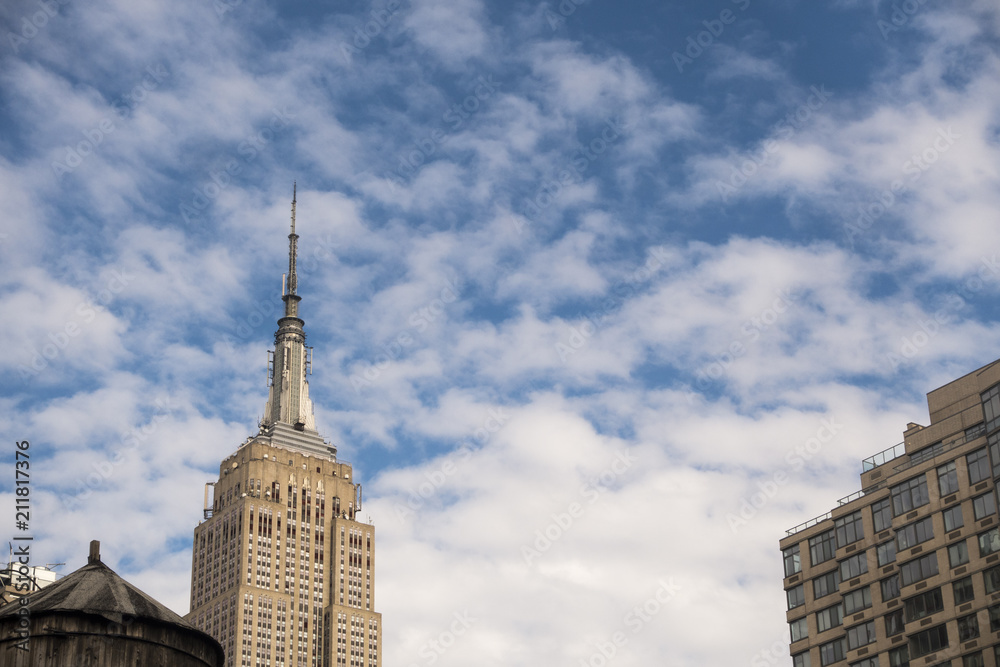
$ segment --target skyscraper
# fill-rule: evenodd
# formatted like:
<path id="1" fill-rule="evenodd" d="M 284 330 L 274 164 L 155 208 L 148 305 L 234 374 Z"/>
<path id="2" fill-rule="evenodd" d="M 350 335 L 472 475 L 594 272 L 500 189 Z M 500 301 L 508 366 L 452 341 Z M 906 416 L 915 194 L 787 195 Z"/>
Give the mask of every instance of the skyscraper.
<path id="1" fill-rule="evenodd" d="M 311 348 L 305 345 L 304 321 L 300 317 L 296 265 L 295 198 L 293 194 L 289 246 L 289 268 L 283 288 L 284 315 L 278 322 L 273 352 L 269 354 L 268 373 L 269 393 L 259 431 L 221 463 L 218 481 L 206 485 L 205 518 L 194 531 L 190 622 L 217 639 L 225 648 L 227 667 L 378 667 L 381 663 L 381 615 L 374 611 L 374 526 L 359 520 L 361 485 L 354 482 L 351 465 L 337 460 L 337 450 L 317 432 L 307 378 L 311 371 Z M 210 502 L 207 487 L 215 487 Z"/>
<path id="2" fill-rule="evenodd" d="M 1000 547 L 995 480 L 1000 474 L 1000 359 L 927 394 L 930 425 L 907 424 L 903 442 L 862 461 L 861 490 L 839 500 L 833 510 L 789 530 L 780 542 L 783 558 L 792 658 L 794 667 L 900 667 L 906 665 L 985 667 L 1000 665 Z"/>

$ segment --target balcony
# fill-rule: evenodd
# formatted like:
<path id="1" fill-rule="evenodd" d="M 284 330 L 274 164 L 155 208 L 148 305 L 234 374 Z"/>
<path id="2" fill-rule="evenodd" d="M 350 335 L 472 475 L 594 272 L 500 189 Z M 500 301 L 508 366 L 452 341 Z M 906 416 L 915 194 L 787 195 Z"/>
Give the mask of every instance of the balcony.
<path id="1" fill-rule="evenodd" d="M 905 455 L 905 450 L 904 443 L 900 443 L 892 447 L 863 460 L 862 463 L 864 473 L 884 464 L 894 459 Z"/>

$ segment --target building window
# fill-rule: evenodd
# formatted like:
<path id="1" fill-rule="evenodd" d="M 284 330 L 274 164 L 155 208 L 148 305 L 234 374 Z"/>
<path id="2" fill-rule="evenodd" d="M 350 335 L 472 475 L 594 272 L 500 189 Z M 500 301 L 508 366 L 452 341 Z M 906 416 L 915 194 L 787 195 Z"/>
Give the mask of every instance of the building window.
<path id="1" fill-rule="evenodd" d="M 805 652 L 792 656 L 793 660 L 793 667 L 811 667 L 810 660 L 810 656 L 808 652 Z"/>
<path id="2" fill-rule="evenodd" d="M 993 491 L 990 491 L 989 493 L 973 498 L 973 502 L 974 516 L 975 520 L 979 520 L 996 512 L 996 506 Z"/>
<path id="3" fill-rule="evenodd" d="M 958 605 L 974 599 L 974 590 L 972 576 L 970 575 L 953 582 L 953 590 L 954 604 Z"/>
<path id="4" fill-rule="evenodd" d="M 909 460 L 912 465 L 931 459 L 938 455 L 943 450 L 943 442 L 939 441 L 912 453 Z"/>
<path id="5" fill-rule="evenodd" d="M 986 593 L 990 594 L 1000 589 L 1000 564 L 983 572 L 985 588 Z"/>
<path id="6" fill-rule="evenodd" d="M 1000 531 L 997 526 L 978 536 L 980 552 L 981 557 L 995 552 L 1000 551 Z"/>
<path id="7" fill-rule="evenodd" d="M 885 625 L 885 632 L 887 637 L 889 637 L 902 633 L 905 625 L 903 611 L 900 609 L 889 614 L 884 617 Z"/>
<path id="8" fill-rule="evenodd" d="M 950 567 L 954 568 L 966 563 L 969 561 L 968 551 L 966 541 L 963 540 L 948 547 L 949 563 Z"/>
<path id="9" fill-rule="evenodd" d="M 854 555 L 845 560 L 840 562 L 840 576 L 842 582 L 858 576 L 868 571 L 867 552 L 862 552 Z"/>
<path id="10" fill-rule="evenodd" d="M 1000 604 L 996 604 L 988 608 L 988 612 L 990 621 L 990 631 L 993 632 L 1000 630 Z"/>
<path id="11" fill-rule="evenodd" d="M 788 577 L 801 571 L 801 566 L 799 546 L 800 545 L 796 544 L 791 547 L 784 549 L 783 553 L 785 577 Z"/>
<path id="12" fill-rule="evenodd" d="M 850 615 L 872 606 L 870 591 L 870 587 L 867 586 L 853 591 L 844 596 L 844 615 Z"/>
<path id="13" fill-rule="evenodd" d="M 982 652 L 977 652 L 963 656 L 962 661 L 963 667 L 984 667 Z"/>
<path id="14" fill-rule="evenodd" d="M 883 603 L 900 596 L 900 589 L 898 573 L 880 581 L 882 598 Z"/>
<path id="15" fill-rule="evenodd" d="M 854 663 L 850 663 L 849 667 L 879 667 L 878 656 L 874 656 Z"/>
<path id="16" fill-rule="evenodd" d="M 822 633 L 827 630 L 834 627 L 838 627 L 842 624 L 843 614 L 843 608 L 841 603 L 836 605 L 822 610 L 816 613 L 816 617 L 818 632 Z"/>
<path id="17" fill-rule="evenodd" d="M 982 480 L 990 478 L 991 472 L 987 450 L 985 447 L 966 456 L 969 479 L 970 484 L 975 484 Z"/>
<path id="18" fill-rule="evenodd" d="M 909 664 L 909 655 L 908 646 L 905 645 L 897 648 L 893 649 L 888 652 L 889 664 L 890 667 L 907 667 Z"/>
<path id="19" fill-rule="evenodd" d="M 839 570 L 834 570 L 824 575 L 818 577 L 813 580 L 814 595 L 814 599 L 818 599 L 838 591 L 840 581 L 839 576 Z"/>
<path id="20" fill-rule="evenodd" d="M 937 468 L 939 491 L 939 495 L 943 497 L 955 492 L 958 490 L 957 466 L 954 460 Z"/>
<path id="21" fill-rule="evenodd" d="M 847 641 L 849 650 L 854 650 L 862 646 L 867 645 L 876 641 L 875 621 L 869 621 L 852 627 L 847 630 Z"/>
<path id="22" fill-rule="evenodd" d="M 942 624 L 911 636 L 909 642 L 910 656 L 913 658 L 918 658 L 941 649 L 949 646 L 946 624 Z"/>
<path id="23" fill-rule="evenodd" d="M 978 615 L 974 613 L 957 619 L 958 631 L 958 637 L 960 642 L 964 642 L 979 637 Z"/>
<path id="24" fill-rule="evenodd" d="M 985 434 L 985 425 L 983 421 L 977 424 L 967 428 L 964 431 L 965 437 L 965 441 L 968 442 L 977 438 Z"/>
<path id="25" fill-rule="evenodd" d="M 996 385 L 981 394 L 981 398 L 984 415 L 986 421 L 985 428 L 987 432 L 991 432 L 1000 426 L 1000 385 Z"/>
<path id="26" fill-rule="evenodd" d="M 859 540 L 863 539 L 864 535 L 861 512 L 860 510 L 840 518 L 835 521 L 835 529 L 838 548 L 842 548 Z"/>
<path id="27" fill-rule="evenodd" d="M 930 516 L 905 526 L 900 529 L 897 534 L 897 545 L 900 552 L 933 538 L 932 518 Z"/>
<path id="28" fill-rule="evenodd" d="M 921 619 L 942 610 L 943 608 L 943 598 L 940 587 L 905 600 L 903 607 L 906 622 L 910 622 Z"/>
<path id="29" fill-rule="evenodd" d="M 843 637 L 819 646 L 821 666 L 825 667 L 839 661 L 844 660 L 845 652 L 845 643 Z"/>
<path id="30" fill-rule="evenodd" d="M 804 604 L 804 585 L 801 584 L 785 591 L 789 610 L 793 609 Z"/>
<path id="31" fill-rule="evenodd" d="M 871 508 L 873 519 L 873 524 L 875 532 L 879 532 L 887 529 L 891 527 L 891 520 L 892 520 L 890 499 L 886 498 L 881 501 L 872 504 Z"/>
<path id="32" fill-rule="evenodd" d="M 922 557 L 908 562 L 900 566 L 900 574 L 902 586 L 906 586 L 938 574 L 938 565 L 935 551 Z"/>
<path id="33" fill-rule="evenodd" d="M 894 516 L 899 516 L 908 512 L 929 502 L 926 480 L 926 475 L 920 475 L 890 488 Z"/>
<path id="34" fill-rule="evenodd" d="M 821 563 L 834 558 L 836 547 L 834 529 L 826 532 L 809 539 L 811 565 L 815 566 Z"/>
<path id="35" fill-rule="evenodd" d="M 988 448 L 990 453 L 993 465 L 993 476 L 996 477 L 1000 476 L 1000 434 L 995 433 L 987 439 L 989 446 Z"/>
<path id="36" fill-rule="evenodd" d="M 807 620 L 805 617 L 789 622 L 791 641 L 793 643 L 801 640 L 807 637 L 808 633 Z"/>
<path id="37" fill-rule="evenodd" d="M 947 509 L 942 512 L 944 522 L 945 532 L 950 532 L 963 526 L 964 526 L 964 522 L 961 505 L 956 505 Z"/>
<path id="38" fill-rule="evenodd" d="M 896 543 L 893 539 L 876 547 L 878 566 L 881 567 L 895 561 L 896 559 Z"/>

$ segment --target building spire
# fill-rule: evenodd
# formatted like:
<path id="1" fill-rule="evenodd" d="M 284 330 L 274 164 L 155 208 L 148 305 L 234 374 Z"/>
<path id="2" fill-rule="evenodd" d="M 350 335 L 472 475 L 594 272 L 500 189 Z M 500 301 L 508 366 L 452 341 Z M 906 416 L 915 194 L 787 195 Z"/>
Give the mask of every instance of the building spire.
<path id="1" fill-rule="evenodd" d="M 297 276 L 296 271 L 297 249 L 297 244 L 298 236 L 295 229 L 296 217 L 296 209 L 297 183 L 293 182 L 293 198 L 291 206 L 291 228 L 289 236 L 289 259 L 288 288 L 287 290 L 289 295 L 296 295 L 297 291 Z"/>
<path id="2" fill-rule="evenodd" d="M 299 303 L 302 299 L 297 293 L 297 280 L 296 267 L 297 253 L 296 214 L 297 184 L 293 184 L 293 193 L 289 239 L 289 267 L 286 281 L 283 287 L 282 299 L 285 305 L 283 317 L 279 319 L 274 341 L 275 345 L 269 361 L 269 396 L 261 424 L 262 430 L 272 435 L 292 429 L 306 435 L 295 437 L 304 442 L 313 440 L 312 447 L 318 447 L 325 452 L 328 448 L 316 431 L 312 403 L 309 397 L 309 386 L 307 377 L 311 369 L 311 348 L 307 347 L 303 321 L 299 316 Z"/>

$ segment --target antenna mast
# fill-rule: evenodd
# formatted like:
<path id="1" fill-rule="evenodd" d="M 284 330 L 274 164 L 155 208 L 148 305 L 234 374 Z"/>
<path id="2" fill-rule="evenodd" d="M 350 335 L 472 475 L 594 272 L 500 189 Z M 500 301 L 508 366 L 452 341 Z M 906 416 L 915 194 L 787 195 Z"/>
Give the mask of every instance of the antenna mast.
<path id="1" fill-rule="evenodd" d="M 295 231 L 297 184 L 293 181 L 293 199 L 291 209 L 291 231 L 289 235 L 289 265 L 287 293 L 294 296 L 297 292 L 296 260 L 298 236 Z"/>

